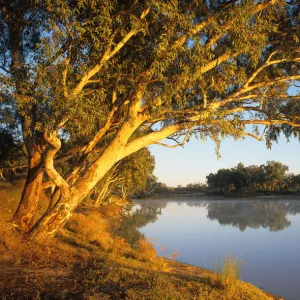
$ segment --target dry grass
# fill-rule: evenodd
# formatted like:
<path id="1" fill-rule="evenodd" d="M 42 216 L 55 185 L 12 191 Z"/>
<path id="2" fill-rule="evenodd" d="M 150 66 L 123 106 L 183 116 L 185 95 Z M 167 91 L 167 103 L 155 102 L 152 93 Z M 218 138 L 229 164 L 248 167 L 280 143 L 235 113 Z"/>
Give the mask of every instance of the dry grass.
<path id="1" fill-rule="evenodd" d="M 1 269 L 0 278 L 0 299 L 154 299 L 196 299 L 207 300 L 220 299 L 241 300 L 245 299 L 261 300 L 274 299 L 253 286 L 238 280 L 237 261 L 230 259 L 226 261 L 220 275 L 195 267 L 157 257 L 153 246 L 145 239 L 139 240 L 133 248 L 123 239 L 111 233 L 120 223 L 119 207 L 114 207 L 97 209 L 81 208 L 77 212 L 55 239 L 44 245 L 37 245 L 24 238 L 9 225 L 9 221 L 15 208 L 22 188 L 7 186 L 0 191 L 0 265 Z M 40 208 L 41 212 L 47 204 L 47 199 L 42 199 Z"/>
<path id="2" fill-rule="evenodd" d="M 103 250 L 107 251 L 107 250 L 111 249 L 113 242 L 112 236 L 109 234 L 108 229 L 109 226 L 107 220 L 103 219 L 101 215 L 98 211 L 92 211 L 89 213 L 78 213 L 73 216 L 66 225 L 66 229 L 73 233 L 77 240 L 80 241 L 83 246 L 92 244 L 97 245 Z"/>
<path id="3" fill-rule="evenodd" d="M 227 297 L 227 299 L 232 299 L 235 295 L 239 295 L 240 293 L 240 280 L 243 263 L 244 262 L 238 258 L 240 257 L 234 257 L 229 253 L 226 257 L 223 263 L 218 264 L 216 270 L 215 270 L 220 276 L 219 282 L 224 289 L 224 293 Z"/>
<path id="4" fill-rule="evenodd" d="M 157 259 L 157 255 L 156 251 L 153 246 L 147 239 L 143 238 L 142 238 L 137 241 L 133 251 L 132 252 L 132 256 L 136 259 L 143 262 L 155 262 Z"/>
<path id="5" fill-rule="evenodd" d="M 226 257 L 224 261 L 217 265 L 216 272 L 221 275 L 222 283 L 222 284 L 227 285 L 240 279 L 243 265 L 243 261 L 238 257 L 233 257 L 230 252 Z"/>

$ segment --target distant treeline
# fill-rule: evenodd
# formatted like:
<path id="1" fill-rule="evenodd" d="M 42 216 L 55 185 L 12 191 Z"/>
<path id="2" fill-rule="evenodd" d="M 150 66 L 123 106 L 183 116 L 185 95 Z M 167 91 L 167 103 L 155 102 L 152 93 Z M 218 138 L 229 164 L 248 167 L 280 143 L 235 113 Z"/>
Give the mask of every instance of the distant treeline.
<path id="1" fill-rule="evenodd" d="M 189 184 L 185 186 L 169 187 L 166 184 L 158 182 L 154 193 L 161 194 L 188 194 L 192 193 L 221 194 L 231 194 L 236 193 L 249 194 L 257 192 L 262 193 L 275 193 L 279 192 L 286 193 L 295 193 L 300 191 L 300 174 L 297 175 L 288 173 L 288 166 L 276 161 L 268 161 L 264 164 L 259 166 L 255 165 L 245 166 L 241 163 L 234 167 L 229 169 L 221 169 L 214 173 L 210 173 L 206 178 L 206 184 L 200 183 Z"/>
<path id="2" fill-rule="evenodd" d="M 154 194 L 194 194 L 205 193 L 209 190 L 208 189 L 207 185 L 203 183 L 192 183 L 188 184 L 185 186 L 179 185 L 176 187 L 170 187 L 166 184 L 161 182 L 157 182 L 155 187 Z"/>

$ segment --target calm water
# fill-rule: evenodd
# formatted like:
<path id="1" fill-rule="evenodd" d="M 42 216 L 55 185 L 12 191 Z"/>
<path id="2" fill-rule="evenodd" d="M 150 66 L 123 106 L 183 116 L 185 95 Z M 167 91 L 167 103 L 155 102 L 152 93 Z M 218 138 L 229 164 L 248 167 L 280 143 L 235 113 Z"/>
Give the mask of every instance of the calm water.
<path id="1" fill-rule="evenodd" d="M 137 201 L 131 212 L 132 216 L 124 222 L 123 233 L 131 243 L 143 235 L 153 243 L 161 256 L 169 257 L 177 248 L 178 254 L 176 260 L 214 270 L 217 264 L 225 258 L 228 252 L 244 261 L 242 279 L 268 291 L 283 297 L 288 300 L 300 300 L 300 199 L 296 200 L 290 197 L 286 198 L 277 198 L 265 197 L 252 199 L 234 200 L 214 200 L 202 198 L 196 199 L 188 197 L 169 201 L 165 199 L 145 200 Z M 163 245 L 167 249 L 163 251 L 160 250 Z"/>

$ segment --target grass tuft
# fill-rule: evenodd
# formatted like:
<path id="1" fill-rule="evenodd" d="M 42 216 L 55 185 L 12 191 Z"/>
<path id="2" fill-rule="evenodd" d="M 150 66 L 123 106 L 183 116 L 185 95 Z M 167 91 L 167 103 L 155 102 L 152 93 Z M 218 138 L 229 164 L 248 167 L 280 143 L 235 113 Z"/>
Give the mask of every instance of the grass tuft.
<path id="1" fill-rule="evenodd" d="M 220 275 L 219 282 L 220 284 L 223 288 L 225 292 L 225 297 L 226 295 L 228 299 L 230 299 L 234 296 L 238 295 L 240 290 L 240 281 L 243 264 L 243 261 L 238 257 L 233 257 L 230 252 L 226 257 L 224 261 L 221 263 L 217 264 L 217 266 L 214 271 Z"/>

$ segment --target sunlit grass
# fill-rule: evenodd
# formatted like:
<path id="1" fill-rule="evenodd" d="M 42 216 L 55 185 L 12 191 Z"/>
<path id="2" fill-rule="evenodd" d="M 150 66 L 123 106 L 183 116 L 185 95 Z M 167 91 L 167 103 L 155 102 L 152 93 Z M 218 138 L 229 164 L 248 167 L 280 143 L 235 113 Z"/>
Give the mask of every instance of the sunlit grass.
<path id="1" fill-rule="evenodd" d="M 238 256 L 234 257 L 231 253 L 229 253 L 224 260 L 225 261 L 218 262 L 215 268 L 215 272 L 219 274 L 220 275 L 220 279 L 219 279 L 221 286 L 223 286 L 226 295 L 229 300 L 231 298 L 229 297 L 237 296 L 239 293 L 240 288 L 239 285 L 241 277 L 243 262 Z"/>
<path id="2" fill-rule="evenodd" d="M 216 272 L 221 275 L 222 280 L 224 284 L 232 283 L 232 282 L 240 279 L 242 271 L 243 263 L 243 262 L 238 256 L 234 257 L 233 257 L 230 252 L 226 257 L 223 263 L 219 264 L 217 267 Z"/>
<path id="3" fill-rule="evenodd" d="M 18 197 L 9 190 L 2 190 L 2 201 L 0 205 L 0 252 L 0 262 L 3 267 L 0 279 L 3 283 L 0 287 L 0 295 L 7 299 L 42 299 L 47 296 L 60 299 L 81 299 L 83 295 L 87 299 L 164 299 L 239 300 L 243 299 L 256 300 L 263 300 L 272 299 L 253 286 L 239 281 L 242 264 L 240 260 L 229 255 L 218 268 L 219 275 L 203 269 L 179 263 L 173 260 L 179 254 L 175 250 L 170 260 L 157 256 L 153 245 L 145 239 L 138 239 L 132 249 L 125 240 L 113 234 L 112 226 L 118 226 L 120 220 L 117 208 L 112 207 L 99 210 L 93 210 L 81 208 L 52 242 L 44 245 L 36 245 L 27 240 L 20 239 L 20 233 L 13 229 L 9 222 L 17 202 L 12 200 Z"/>

